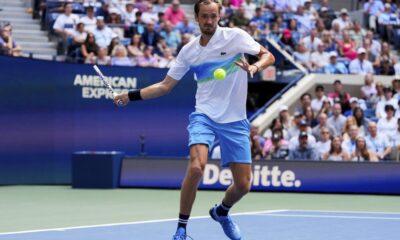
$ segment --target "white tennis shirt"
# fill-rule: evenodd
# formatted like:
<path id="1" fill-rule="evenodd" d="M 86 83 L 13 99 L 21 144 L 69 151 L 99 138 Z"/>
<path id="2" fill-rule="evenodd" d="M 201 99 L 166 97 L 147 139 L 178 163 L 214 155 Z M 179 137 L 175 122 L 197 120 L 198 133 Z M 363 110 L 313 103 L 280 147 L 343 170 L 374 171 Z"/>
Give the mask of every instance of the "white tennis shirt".
<path id="1" fill-rule="evenodd" d="M 175 63 L 169 70 L 167 74 L 175 80 L 180 80 L 189 69 L 194 72 L 197 83 L 196 104 L 195 111 L 206 115 L 214 121 L 220 123 L 227 123 L 246 119 L 247 76 L 247 72 L 236 66 L 234 62 L 241 58 L 244 53 L 256 55 L 260 52 L 261 46 L 246 32 L 238 28 L 231 28 L 217 27 L 216 31 L 206 46 L 200 46 L 200 36 L 197 37 L 183 47 L 179 53 Z M 226 72 L 226 77 L 222 80 L 218 80 L 214 78 L 213 74 L 216 68 L 223 68 Z"/>

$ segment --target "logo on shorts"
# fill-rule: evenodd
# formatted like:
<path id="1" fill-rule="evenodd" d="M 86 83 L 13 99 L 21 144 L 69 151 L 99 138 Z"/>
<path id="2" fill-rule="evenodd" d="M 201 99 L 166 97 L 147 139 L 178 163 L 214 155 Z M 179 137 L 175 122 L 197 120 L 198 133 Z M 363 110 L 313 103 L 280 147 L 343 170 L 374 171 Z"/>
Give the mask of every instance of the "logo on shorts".
<path id="1" fill-rule="evenodd" d="M 226 55 L 226 52 L 221 52 L 221 54 L 220 52 L 221 56 Z"/>

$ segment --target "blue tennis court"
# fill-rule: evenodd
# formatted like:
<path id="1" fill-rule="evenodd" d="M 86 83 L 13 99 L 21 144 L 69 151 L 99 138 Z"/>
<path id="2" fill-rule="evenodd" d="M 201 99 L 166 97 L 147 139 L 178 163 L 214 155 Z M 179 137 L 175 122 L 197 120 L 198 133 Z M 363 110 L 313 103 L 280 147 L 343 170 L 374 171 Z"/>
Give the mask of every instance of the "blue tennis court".
<path id="1" fill-rule="evenodd" d="M 345 212 L 290 210 L 273 210 L 271 211 L 240 213 L 233 216 L 236 222 L 240 225 L 244 240 L 257 240 L 261 239 L 272 240 L 343 240 L 347 239 L 358 240 L 380 240 L 385 239 L 392 240 L 400 238 L 400 213 Z M 149 221 L 111 224 L 74 227 L 70 228 L 48 229 L 9 233 L 0 233 L 0 240 L 96 240 L 115 240 L 142 239 L 161 240 L 170 239 L 176 226 L 176 219 L 164 219 Z M 226 238 L 217 223 L 212 220 L 208 216 L 192 218 L 189 223 L 188 232 L 193 239 L 221 240 Z"/>

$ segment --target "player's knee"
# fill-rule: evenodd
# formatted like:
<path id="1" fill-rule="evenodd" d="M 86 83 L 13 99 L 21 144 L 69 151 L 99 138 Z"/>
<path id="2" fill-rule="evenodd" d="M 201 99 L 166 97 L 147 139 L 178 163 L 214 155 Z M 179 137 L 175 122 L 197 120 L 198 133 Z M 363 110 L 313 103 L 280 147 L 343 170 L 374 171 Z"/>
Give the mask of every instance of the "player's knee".
<path id="1" fill-rule="evenodd" d="M 235 183 L 237 191 L 244 195 L 245 194 L 247 194 L 251 189 L 251 183 L 250 179 L 244 179 L 240 181 L 239 181 L 236 183 Z"/>
<path id="2" fill-rule="evenodd" d="M 193 165 L 189 167 L 188 171 L 188 175 L 190 178 L 200 180 L 203 175 L 204 169 L 205 168 L 199 165 Z"/>

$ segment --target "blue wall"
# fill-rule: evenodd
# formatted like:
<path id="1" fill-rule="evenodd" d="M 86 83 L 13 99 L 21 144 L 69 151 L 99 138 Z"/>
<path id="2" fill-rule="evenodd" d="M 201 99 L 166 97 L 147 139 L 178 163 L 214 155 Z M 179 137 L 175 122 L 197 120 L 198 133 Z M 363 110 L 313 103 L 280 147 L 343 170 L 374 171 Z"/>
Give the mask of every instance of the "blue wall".
<path id="1" fill-rule="evenodd" d="M 131 155 L 138 155 L 140 151 L 139 135 L 144 134 L 146 141 L 146 151 L 148 155 L 159 156 L 187 156 L 187 135 L 186 128 L 188 120 L 188 114 L 194 110 L 196 85 L 190 72 L 185 76 L 171 94 L 162 98 L 140 102 L 131 103 L 125 108 L 115 107 L 110 99 L 104 97 L 94 98 L 93 92 L 105 91 L 98 81 L 92 82 L 91 86 L 82 86 L 78 84 L 85 76 L 94 79 L 96 75 L 91 65 L 79 65 L 19 58 L 0 57 L 0 74 L 1 78 L 0 101 L 0 184 L 47 183 L 70 183 L 70 159 L 73 152 L 82 150 L 99 151 L 121 151 Z M 125 79 L 130 78 L 132 84 L 122 86 L 124 90 L 131 89 L 135 78 L 137 78 L 137 89 L 162 80 L 167 71 L 165 69 L 120 67 L 109 67 L 103 66 L 102 70 L 105 75 Z M 84 98 L 83 93 L 88 96 L 90 98 Z"/>

